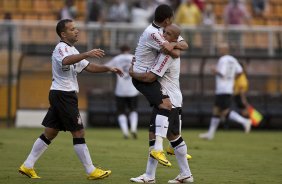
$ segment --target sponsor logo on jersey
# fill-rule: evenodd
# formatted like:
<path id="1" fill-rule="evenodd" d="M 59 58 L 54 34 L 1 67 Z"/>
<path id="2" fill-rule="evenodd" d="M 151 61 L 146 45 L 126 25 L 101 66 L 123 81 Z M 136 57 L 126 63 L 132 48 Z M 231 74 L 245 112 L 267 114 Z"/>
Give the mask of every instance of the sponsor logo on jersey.
<path id="1" fill-rule="evenodd" d="M 156 37 L 155 33 L 152 33 L 151 36 L 153 40 L 155 40 L 160 46 L 162 44 L 161 40 L 160 40 Z M 159 34 L 161 37 L 163 36 Z"/>
<path id="2" fill-rule="evenodd" d="M 58 50 L 60 55 L 63 57 L 64 55 L 60 47 Z"/>
<path id="3" fill-rule="evenodd" d="M 156 71 L 160 73 L 163 68 L 167 62 L 169 58 L 169 55 L 166 55 L 164 59 L 160 65 L 159 69 Z"/>

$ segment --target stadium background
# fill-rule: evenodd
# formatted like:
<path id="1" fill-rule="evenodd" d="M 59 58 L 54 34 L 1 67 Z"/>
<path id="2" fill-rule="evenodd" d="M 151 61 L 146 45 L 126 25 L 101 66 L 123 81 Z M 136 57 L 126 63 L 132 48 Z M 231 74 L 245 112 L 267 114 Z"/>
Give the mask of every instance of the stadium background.
<path id="1" fill-rule="evenodd" d="M 207 127 L 213 102 L 214 78 L 209 68 L 216 63 L 218 57 L 217 50 L 217 44 L 225 39 L 227 32 L 235 31 L 242 34 L 242 39 L 239 45 L 238 52 L 234 53 L 240 60 L 247 63 L 248 76 L 250 80 L 250 89 L 248 95 L 249 100 L 265 117 L 259 128 L 267 128 L 276 129 L 282 127 L 281 121 L 282 117 L 281 109 L 282 105 L 282 68 L 281 64 L 282 60 L 281 48 L 282 1 L 278 0 L 269 0 L 269 12 L 263 17 L 252 17 L 252 27 L 242 26 L 225 28 L 222 24 L 222 17 L 223 9 L 228 0 L 206 0 L 213 5 L 217 23 L 210 31 L 212 36 L 208 44 L 204 42 L 202 36 L 206 30 L 196 26 L 183 26 L 183 37 L 189 41 L 190 49 L 182 54 L 181 75 L 181 86 L 184 97 L 184 127 Z M 0 112 L 1 126 L 38 126 L 48 107 L 48 94 L 51 81 L 51 68 L 50 57 L 53 49 L 58 40 L 55 30 L 57 13 L 64 5 L 64 0 L 0 0 L 0 56 Z M 87 0 L 74 0 L 78 12 L 77 21 L 80 32 L 80 40 L 77 44 L 77 48 L 82 52 L 92 48 L 100 47 L 105 50 L 107 56 L 103 59 L 92 61 L 102 63 L 118 53 L 119 45 L 126 43 L 134 49 L 141 33 L 145 27 L 137 24 L 107 22 L 103 24 L 93 22 L 85 24 L 87 4 Z M 99 74 L 93 75 L 83 72 L 79 77 L 80 88 L 79 99 L 79 107 L 87 122 L 92 126 L 116 126 L 113 88 L 114 87 L 115 76 L 108 74 Z M 149 118 L 150 109 L 141 94 L 139 108 L 141 126 L 146 124 Z M 247 0 L 246 4 L 249 12 L 252 12 L 251 2 Z M 8 11 L 13 20 L 6 20 L 5 16 Z M 231 123 L 229 127 L 237 127 Z M 209 46 L 208 52 L 205 45 Z"/>

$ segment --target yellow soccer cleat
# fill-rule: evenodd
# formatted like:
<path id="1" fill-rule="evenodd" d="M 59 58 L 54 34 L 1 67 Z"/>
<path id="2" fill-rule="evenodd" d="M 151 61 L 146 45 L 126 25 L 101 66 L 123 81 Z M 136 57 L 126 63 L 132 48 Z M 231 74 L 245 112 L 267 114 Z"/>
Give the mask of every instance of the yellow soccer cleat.
<path id="1" fill-rule="evenodd" d="M 97 168 L 91 173 L 91 174 L 87 176 L 87 179 L 92 180 L 102 179 L 109 176 L 111 174 L 111 170 L 104 170 Z"/>
<path id="2" fill-rule="evenodd" d="M 33 179 L 37 179 L 42 178 L 38 176 L 33 168 L 28 168 L 23 165 L 25 164 L 22 164 L 19 169 L 18 172 L 19 170 L 19 174 L 20 173 L 27 176 L 28 177 Z"/>
<path id="3" fill-rule="evenodd" d="M 169 162 L 164 153 L 164 151 L 151 150 L 150 155 L 152 157 L 155 159 L 161 164 L 168 167 L 171 167 L 172 164 Z"/>
<path id="4" fill-rule="evenodd" d="M 175 155 L 174 150 L 171 146 L 168 146 L 166 149 L 166 153 L 169 155 Z M 188 154 L 186 156 L 187 160 L 193 159 L 192 158 L 192 156 Z"/>

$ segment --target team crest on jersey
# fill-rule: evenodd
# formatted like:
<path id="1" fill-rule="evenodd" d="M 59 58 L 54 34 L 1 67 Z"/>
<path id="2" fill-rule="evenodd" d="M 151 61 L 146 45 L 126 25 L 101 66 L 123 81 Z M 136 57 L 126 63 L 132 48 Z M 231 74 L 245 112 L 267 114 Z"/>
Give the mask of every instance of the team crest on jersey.
<path id="1" fill-rule="evenodd" d="M 59 50 L 58 50 L 60 55 L 63 57 L 64 55 L 60 47 Z"/>

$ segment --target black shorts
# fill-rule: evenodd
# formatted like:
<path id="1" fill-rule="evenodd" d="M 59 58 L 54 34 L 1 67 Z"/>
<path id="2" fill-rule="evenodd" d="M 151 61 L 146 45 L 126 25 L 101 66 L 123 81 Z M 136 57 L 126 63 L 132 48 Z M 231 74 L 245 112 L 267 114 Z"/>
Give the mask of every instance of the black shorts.
<path id="1" fill-rule="evenodd" d="M 135 111 L 137 108 L 138 101 L 138 97 L 137 96 L 131 97 L 122 97 L 116 96 L 116 101 L 117 113 L 120 114 L 126 113 L 127 108 L 130 111 Z"/>
<path id="2" fill-rule="evenodd" d="M 231 107 L 232 99 L 232 95 L 228 94 L 219 94 L 221 95 L 216 95 L 215 98 L 215 106 L 221 109 L 222 110 L 223 110 L 227 109 Z"/>
<path id="3" fill-rule="evenodd" d="M 49 95 L 49 100 L 50 106 L 46 115 L 42 123 L 43 126 L 60 130 L 67 131 L 75 131 L 80 130 L 84 128 L 83 125 L 81 117 L 79 113 L 78 106 L 78 101 L 77 96 L 75 92 L 68 92 L 56 90 L 50 90 Z"/>
<path id="4" fill-rule="evenodd" d="M 233 96 L 236 107 L 240 109 L 245 109 L 246 107 L 246 106 L 243 102 L 240 94 L 236 95 Z"/>
<path id="5" fill-rule="evenodd" d="M 168 121 L 169 121 L 169 125 L 167 135 L 180 135 L 182 123 L 181 119 L 183 117 L 181 116 L 182 112 L 181 108 L 172 108 Z M 151 118 L 149 129 L 150 132 L 154 132 L 155 134 L 155 121 L 157 113 L 158 112 L 156 108 L 154 108 L 153 111 Z"/>
<path id="6" fill-rule="evenodd" d="M 138 91 L 144 95 L 152 107 L 153 106 L 157 107 L 162 103 L 162 99 L 167 98 L 169 97 L 167 96 L 162 94 L 161 90 L 161 86 L 159 82 L 157 80 L 151 83 L 143 82 L 141 82 L 132 78 L 132 80 L 133 84 Z"/>

